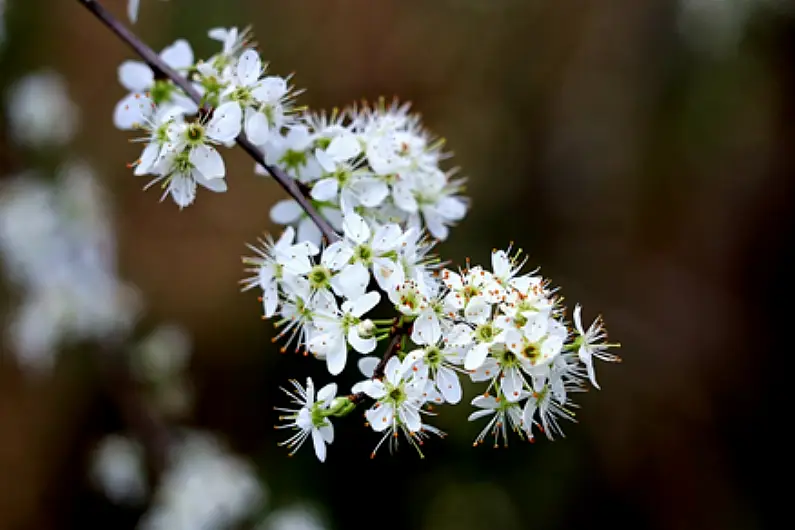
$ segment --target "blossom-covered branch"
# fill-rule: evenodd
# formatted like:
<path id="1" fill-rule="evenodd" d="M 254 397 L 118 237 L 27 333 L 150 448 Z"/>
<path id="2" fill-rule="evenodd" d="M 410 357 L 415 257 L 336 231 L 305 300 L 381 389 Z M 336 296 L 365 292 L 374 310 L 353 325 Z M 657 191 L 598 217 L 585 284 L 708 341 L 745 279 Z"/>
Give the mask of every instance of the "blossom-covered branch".
<path id="1" fill-rule="evenodd" d="M 271 211 L 272 220 L 287 227 L 278 238 L 268 235 L 249 247 L 253 255 L 243 258 L 249 274 L 241 288 L 260 290 L 263 318 L 274 320 L 282 353 L 292 349 L 323 361 L 332 377 L 350 367 L 349 354 L 361 354 L 355 363 L 364 379 L 339 396 L 333 381 L 316 392 L 313 380 L 284 389 L 294 406 L 279 407 L 281 427 L 293 433 L 284 443 L 293 453 L 310 438 L 320 461 L 334 439 L 333 419 L 344 417 L 367 401 L 366 424 L 381 436 L 372 455 L 385 443 L 394 450 L 401 435 L 418 450 L 430 435 L 445 435 L 427 421 L 441 404 L 459 404 L 463 398 L 462 378 L 485 386 L 471 401 L 471 420 L 488 419 L 474 445 L 491 435 L 495 445 L 508 443 L 510 429 L 520 439 L 532 441 L 539 431 L 551 439 L 562 434 L 560 421 L 576 419 L 571 396 L 589 384 L 597 387 L 593 360 L 616 361 L 599 317 L 585 330 L 579 304 L 574 307 L 572 321 L 550 281 L 525 269 L 527 258 L 520 249 L 492 250 L 490 266 L 471 265 L 452 270 L 433 250 L 466 215 L 469 204 L 456 168 L 444 168 L 450 156 L 442 141 L 427 131 L 407 104 L 382 100 L 326 114 L 306 111 L 293 104 L 300 91 L 289 85 L 290 79 L 270 74 L 245 30 L 214 28 L 207 35 L 221 42 L 222 50 L 206 60 L 194 61 L 192 49 L 184 39 L 175 42 L 156 56 L 128 32 L 113 29 L 143 55 L 149 64 L 126 62 L 119 68 L 119 80 L 130 93 L 115 107 L 114 122 L 120 129 L 144 129 L 145 149 L 133 166 L 135 175 L 152 175 L 181 208 L 193 203 L 198 185 L 216 192 L 226 191 L 224 162 L 215 146 L 243 145 L 259 163 L 254 172 L 273 175 L 293 198 L 276 204 Z M 113 19 L 97 15 L 113 28 Z M 381 310 L 392 311 L 386 318 L 379 318 Z M 382 346 L 382 356 L 371 355 Z"/>
<path id="2" fill-rule="evenodd" d="M 154 78 L 166 79 L 181 89 L 192 102 L 199 106 L 207 103 L 198 90 L 187 78 L 176 71 L 163 59 L 125 27 L 96 0 L 77 0 L 83 5 L 98 19 L 136 52 L 151 69 Z M 278 167 L 267 164 L 262 153 L 243 133 L 233 136 L 235 142 L 275 179 L 279 184 L 298 204 L 326 238 L 330 241 L 335 241 L 338 237 L 336 232 L 322 215 L 318 213 L 297 184 Z M 134 105 L 143 105 L 141 101 Z"/>

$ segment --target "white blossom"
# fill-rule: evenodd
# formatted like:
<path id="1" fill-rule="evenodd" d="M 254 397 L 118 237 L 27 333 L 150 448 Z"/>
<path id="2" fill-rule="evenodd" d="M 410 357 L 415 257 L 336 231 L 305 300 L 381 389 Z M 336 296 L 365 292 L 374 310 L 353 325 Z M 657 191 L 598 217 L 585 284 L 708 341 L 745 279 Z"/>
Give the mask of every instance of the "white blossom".
<path id="1" fill-rule="evenodd" d="M 314 385 L 311 378 L 307 378 L 306 388 L 302 387 L 296 380 L 291 381 L 293 387 L 292 391 L 281 388 L 291 399 L 292 403 L 298 406 L 298 409 L 277 408 L 275 409 L 287 414 L 279 418 L 288 422 L 276 428 L 289 429 L 296 431 L 288 440 L 280 443 L 291 449 L 291 455 L 295 453 L 307 439 L 311 437 L 316 455 L 321 462 L 325 462 L 326 454 L 326 445 L 332 443 L 334 439 L 334 430 L 327 414 L 336 394 L 336 385 L 332 383 L 325 386 L 315 395 Z"/>
<path id="2" fill-rule="evenodd" d="M 157 106 L 178 106 L 189 114 L 196 113 L 198 106 L 169 81 L 156 79 L 151 67 L 144 62 L 127 60 L 118 67 L 118 80 L 129 93 L 117 103 L 114 111 L 113 122 L 116 127 L 123 130 L 129 130 L 145 123 L 146 119 L 150 117 Z M 193 65 L 193 51 L 188 42 L 183 39 L 179 39 L 161 51 L 160 57 L 170 68 L 183 72 Z"/>

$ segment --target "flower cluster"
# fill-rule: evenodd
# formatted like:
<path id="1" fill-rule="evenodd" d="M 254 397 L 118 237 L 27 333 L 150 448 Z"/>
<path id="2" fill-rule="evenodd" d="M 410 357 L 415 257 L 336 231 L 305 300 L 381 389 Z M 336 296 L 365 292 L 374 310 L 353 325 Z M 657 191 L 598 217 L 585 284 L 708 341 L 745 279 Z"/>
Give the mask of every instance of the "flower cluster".
<path id="1" fill-rule="evenodd" d="M 159 56 L 168 67 L 191 80 L 192 94 L 186 93 L 170 79 L 161 79 L 154 69 L 142 62 L 126 61 L 119 67 L 119 81 L 130 92 L 115 106 L 114 123 L 120 129 L 137 129 L 146 134 L 138 140 L 146 144 L 140 157 L 132 164 L 135 175 L 154 175 L 149 185 L 158 183 L 181 208 L 194 203 L 198 184 L 214 192 L 226 191 L 226 168 L 217 146 L 231 146 L 240 134 L 260 149 L 269 165 L 278 167 L 305 190 L 312 204 L 339 231 L 343 211 L 355 210 L 372 222 L 401 224 L 419 229 L 426 227 L 432 236 L 441 240 L 448 236 L 449 227 L 464 217 L 468 203 L 459 195 L 463 182 L 439 166 L 448 155 L 442 151 L 443 142 L 426 132 L 407 104 L 387 104 L 382 100 L 374 107 L 351 108 L 328 115 L 302 111 L 294 105 L 294 98 L 302 92 L 291 87 L 289 78 L 267 74 L 267 66 L 253 48 L 246 30 L 215 28 L 208 35 L 222 43 L 222 50 L 208 59 L 195 62 L 192 50 L 186 40 L 179 40 L 163 50 Z M 288 199 L 275 204 L 270 215 L 275 222 L 296 227 L 300 241 L 321 242 L 321 232 L 295 200 Z M 260 164 L 255 170 L 262 175 L 270 172 Z"/>
<path id="2" fill-rule="evenodd" d="M 452 178 L 455 172 L 446 172 L 440 168 L 440 162 L 448 156 L 442 149 L 443 142 L 432 138 L 422 127 L 417 116 L 410 114 L 408 104 L 387 104 L 381 99 L 376 106 L 354 107 L 330 116 L 307 113 L 298 116 L 286 135 L 273 137 L 263 145 L 267 161 L 284 168 L 288 174 L 306 186 L 313 202 L 333 224 L 339 226 L 342 212 L 353 208 L 369 221 L 376 223 L 395 223 L 419 229 L 425 226 L 432 236 L 440 240 L 448 238 L 449 226 L 464 218 L 468 203 L 459 195 L 464 181 Z M 294 200 L 285 200 L 276 204 L 270 213 L 276 223 L 298 226 L 299 238 L 319 243 L 320 233 Z"/>
<path id="3" fill-rule="evenodd" d="M 311 432 L 319 458 L 327 453 L 317 429 L 326 428 L 329 415 L 339 415 L 367 397 L 375 401 L 365 415 L 372 430 L 385 433 L 376 448 L 403 435 L 418 449 L 426 435 L 443 433 L 422 420 L 433 405 L 460 403 L 463 393 L 462 377 L 486 386 L 472 401 L 471 421 L 488 415 L 489 421 L 476 440 L 477 445 L 490 433 L 496 443 L 508 441 L 508 426 L 521 438 L 533 441 L 535 428 L 551 437 L 562 434 L 559 419 L 574 420 L 570 396 L 589 380 L 596 387 L 593 358 L 611 361 L 618 359 L 609 353 L 601 320 L 597 319 L 586 332 L 582 326 L 580 305 L 575 307 L 573 324 L 567 321 L 558 297 L 541 276 L 521 271 L 525 262 L 521 252 L 494 250 L 490 269 L 471 265 L 462 270 L 441 269 L 428 243 L 415 228 L 404 228 L 395 223 L 379 224 L 351 211 L 342 217 L 343 238 L 321 249 L 307 241 L 295 243 L 295 231 L 288 227 L 278 241 L 262 241 L 254 257 L 244 259 L 252 275 L 243 281 L 244 289 L 260 287 L 265 318 L 276 318 L 276 326 L 282 328 L 275 340 L 286 338 L 286 345 L 325 361 L 330 374 L 336 376 L 345 369 L 350 349 L 364 355 L 375 351 L 380 340 L 388 343 L 383 361 L 374 356 L 360 357 L 358 366 L 367 379 L 354 386 L 346 408 L 328 409 L 329 398 L 322 407 L 313 401 L 312 380 L 305 390 L 295 383 L 299 410 L 293 412 L 287 425 L 299 431 L 288 442 L 297 447 Z M 390 302 L 398 316 L 391 319 L 376 319 L 371 316 L 381 300 Z"/>
<path id="4" fill-rule="evenodd" d="M 356 364 L 366 379 L 354 385 L 349 395 L 338 396 L 334 382 L 315 392 L 312 379 L 287 391 L 295 408 L 281 408 L 282 427 L 295 431 L 284 443 L 294 452 L 310 437 L 321 462 L 335 436 L 330 419 L 345 416 L 368 399 L 367 424 L 382 436 L 373 453 L 387 440 L 393 450 L 401 434 L 418 450 L 429 434 L 445 434 L 425 421 L 436 405 L 461 403 L 466 386 L 481 384 L 470 419 L 489 418 L 475 445 L 492 435 L 495 445 L 508 442 L 509 429 L 530 442 L 539 431 L 551 438 L 561 434 L 560 419 L 574 420 L 570 396 L 589 382 L 596 387 L 593 359 L 615 361 L 600 318 L 585 331 L 579 305 L 574 307 L 572 322 L 547 279 L 523 269 L 522 251 L 493 250 L 490 267 L 466 265 L 462 270 L 446 269 L 432 250 L 466 214 L 469 202 L 461 196 L 463 181 L 441 165 L 451 155 L 443 150 L 444 141 L 427 132 L 407 104 L 379 102 L 325 114 L 298 108 L 293 100 L 302 92 L 291 87 L 290 79 L 266 74 L 267 67 L 251 44 L 248 31 L 213 29 L 209 36 L 222 42 L 221 52 L 195 64 L 189 44 L 180 40 L 164 50 L 155 68 L 128 61 L 119 70 L 120 81 L 132 92 L 117 106 L 116 126 L 146 131 L 144 152 L 134 164 L 136 174 L 152 174 L 181 208 L 194 202 L 197 184 L 215 191 L 225 191 L 225 166 L 217 147 L 241 143 L 256 161 L 255 173 L 273 176 L 292 197 L 275 203 L 270 219 L 287 227 L 276 241 L 269 235 L 249 247 L 255 255 L 243 259 L 250 276 L 241 281 L 243 290 L 260 289 L 264 319 L 274 319 L 282 352 L 291 349 L 322 360 L 333 377 L 345 371 L 351 350 L 361 355 Z M 370 356 L 381 343 L 382 356 Z"/>

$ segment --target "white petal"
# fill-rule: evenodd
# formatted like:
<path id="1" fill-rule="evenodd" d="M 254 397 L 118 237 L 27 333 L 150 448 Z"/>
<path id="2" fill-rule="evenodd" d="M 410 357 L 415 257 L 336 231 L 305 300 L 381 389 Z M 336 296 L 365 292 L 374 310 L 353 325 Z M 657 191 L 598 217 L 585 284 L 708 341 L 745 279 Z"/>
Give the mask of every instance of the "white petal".
<path id="1" fill-rule="evenodd" d="M 356 156 L 361 153 L 360 143 L 352 133 L 346 132 L 334 138 L 326 150 L 326 154 L 336 161 L 346 161 Z"/>
<path id="2" fill-rule="evenodd" d="M 347 358 L 347 342 L 339 335 L 335 335 L 332 343 L 327 346 L 328 348 L 326 360 L 327 362 L 327 369 L 331 375 L 337 375 L 342 372 L 345 366 Z"/>
<path id="3" fill-rule="evenodd" d="M 372 377 L 374 371 L 376 367 L 380 362 L 380 358 L 373 356 L 360 358 L 358 362 L 358 367 L 362 374 L 366 377 Z"/>
<path id="4" fill-rule="evenodd" d="M 508 402 L 515 402 L 519 400 L 523 389 L 523 380 L 517 369 L 512 367 L 504 371 L 504 376 L 502 379 L 502 390 Z"/>
<path id="5" fill-rule="evenodd" d="M 353 349 L 362 354 L 370 353 L 375 350 L 377 343 L 375 337 L 366 338 L 362 338 L 355 327 L 352 327 L 348 332 L 348 341 Z"/>
<path id="6" fill-rule="evenodd" d="M 322 240 L 322 234 L 317 226 L 308 217 L 304 217 L 298 224 L 297 237 L 298 241 L 305 241 L 313 243 L 315 245 L 319 245 Z"/>
<path id="7" fill-rule="evenodd" d="M 468 421 L 474 421 L 478 419 L 489 415 L 494 414 L 495 411 L 492 409 L 485 409 L 483 410 L 479 410 L 472 413 L 468 416 Z"/>
<path id="8" fill-rule="evenodd" d="M 305 403 L 308 405 L 312 405 L 315 401 L 315 395 L 314 384 L 311 378 L 307 377 L 305 389 L 306 397 Z"/>
<path id="9" fill-rule="evenodd" d="M 494 379 L 500 372 L 499 363 L 493 358 L 489 357 L 484 361 L 482 365 L 473 372 L 470 373 L 470 377 L 473 382 L 480 382 Z"/>
<path id="10" fill-rule="evenodd" d="M 575 306 L 573 313 L 573 318 L 576 328 L 580 335 L 585 335 L 581 320 L 581 315 L 582 307 L 578 302 Z"/>
<path id="11" fill-rule="evenodd" d="M 160 146 L 155 143 L 149 143 L 144 149 L 137 165 L 134 171 L 134 175 L 138 176 L 150 173 L 160 153 Z"/>
<path id="12" fill-rule="evenodd" d="M 114 110 L 113 120 L 114 126 L 119 129 L 126 130 L 133 129 L 135 125 L 141 125 L 145 123 L 146 119 L 152 112 L 152 101 L 147 97 L 141 94 L 131 93 L 118 102 Z"/>
<path id="13" fill-rule="evenodd" d="M 527 431 L 530 432 L 532 426 L 535 413 L 537 406 L 537 402 L 535 398 L 531 398 L 527 400 L 527 401 L 523 409 L 523 422 Z"/>
<path id="14" fill-rule="evenodd" d="M 258 53 L 252 49 L 247 49 L 239 58 L 236 69 L 236 74 L 240 83 L 246 86 L 250 86 L 257 81 L 261 73 L 261 60 Z"/>
<path id="15" fill-rule="evenodd" d="M 381 296 L 379 292 L 375 291 L 371 291 L 355 300 L 351 313 L 357 317 L 361 317 L 375 307 L 379 303 Z"/>
<path id="16" fill-rule="evenodd" d="M 174 175 L 169 185 L 169 192 L 176 204 L 181 208 L 190 205 L 194 201 L 196 194 L 196 183 L 193 179 L 183 175 Z"/>
<path id="17" fill-rule="evenodd" d="M 418 204 L 412 192 L 411 186 L 405 183 L 398 182 L 392 186 L 392 196 L 396 206 L 407 213 L 414 213 L 418 211 Z"/>
<path id="18" fill-rule="evenodd" d="M 359 244 L 369 241 L 371 234 L 372 233 L 368 224 L 362 216 L 352 212 L 344 216 L 343 223 L 343 229 L 346 236 Z"/>
<path id="19" fill-rule="evenodd" d="M 373 249 L 377 252 L 385 252 L 394 249 L 399 245 L 402 234 L 402 230 L 397 224 L 389 223 L 378 228 L 375 232 L 372 243 Z"/>
<path id="20" fill-rule="evenodd" d="M 401 264 L 387 258 L 375 258 L 373 261 L 373 273 L 379 286 L 388 293 L 394 292 L 396 286 L 402 285 L 405 281 L 405 273 Z"/>
<path id="21" fill-rule="evenodd" d="M 399 408 L 399 418 L 408 429 L 410 433 L 419 431 L 422 425 L 419 413 L 414 409 L 404 405 Z"/>
<path id="22" fill-rule="evenodd" d="M 318 429 L 324 441 L 328 444 L 333 443 L 334 439 L 334 432 L 333 425 L 329 422 Z"/>
<path id="23" fill-rule="evenodd" d="M 160 52 L 160 57 L 165 63 L 172 68 L 178 70 L 186 69 L 192 66 L 194 62 L 193 52 L 189 43 L 185 39 L 180 39 Z"/>
<path id="24" fill-rule="evenodd" d="M 324 462 L 326 457 L 326 446 L 322 436 L 317 429 L 313 428 L 311 434 L 316 455 L 318 459 L 322 462 Z"/>
<path id="25" fill-rule="evenodd" d="M 474 370 L 480 367 L 485 361 L 489 351 L 489 348 L 488 344 L 480 343 L 470 350 L 465 359 L 464 368 L 467 370 Z"/>
<path id="26" fill-rule="evenodd" d="M 442 279 L 446 286 L 452 290 L 459 290 L 463 288 L 463 280 L 459 274 L 449 269 L 444 269 L 442 272 Z"/>
<path id="27" fill-rule="evenodd" d="M 499 277 L 504 277 L 510 272 L 511 266 L 509 258 L 504 250 L 499 250 L 497 251 L 493 251 L 491 257 L 492 269 L 495 275 Z"/>
<path id="28" fill-rule="evenodd" d="M 449 234 L 449 228 L 443 223 L 443 218 L 430 208 L 423 208 L 423 215 L 426 226 L 431 235 L 441 241 L 446 240 Z"/>
<path id="29" fill-rule="evenodd" d="M 312 198 L 318 201 L 329 201 L 337 197 L 338 189 L 338 183 L 336 179 L 330 178 L 325 178 L 316 182 L 313 187 L 311 193 Z"/>
<path id="30" fill-rule="evenodd" d="M 545 313 L 539 313 L 539 314 L 532 316 L 522 329 L 525 336 L 530 342 L 537 342 L 547 333 L 550 317 Z"/>
<path id="31" fill-rule="evenodd" d="M 336 383 L 329 383 L 322 388 L 318 391 L 316 400 L 319 402 L 322 401 L 329 405 L 331 400 L 333 400 L 336 395 L 337 389 Z"/>
<path id="32" fill-rule="evenodd" d="M 447 220 L 457 221 L 462 219 L 466 213 L 466 205 L 460 199 L 453 197 L 444 197 L 436 204 L 436 212 Z"/>
<path id="33" fill-rule="evenodd" d="M 246 135 L 250 141 L 257 145 L 262 145 L 269 141 L 271 134 L 271 129 L 266 116 L 263 113 L 254 111 L 247 108 L 245 124 L 245 131 Z"/>
<path id="34" fill-rule="evenodd" d="M 491 314 L 491 306 L 486 299 L 480 296 L 476 296 L 470 300 L 466 307 L 464 314 L 465 318 L 469 321 L 476 324 L 483 324 L 487 322 Z"/>
<path id="35" fill-rule="evenodd" d="M 205 178 L 202 174 L 194 170 L 192 173 L 193 178 L 195 179 L 198 184 L 214 192 L 226 192 L 228 188 L 226 182 L 223 178 L 217 178 L 209 179 Z"/>
<path id="36" fill-rule="evenodd" d="M 346 267 L 336 276 L 332 278 L 332 287 L 336 286 L 336 290 L 343 296 L 350 299 L 356 299 L 364 295 L 370 280 L 369 270 L 362 263 L 356 263 Z"/>
<path id="37" fill-rule="evenodd" d="M 278 202 L 271 208 L 270 217 L 273 222 L 284 225 L 293 223 L 299 220 L 304 210 L 299 206 L 297 202 L 292 199 L 285 199 Z"/>
<path id="38" fill-rule="evenodd" d="M 386 390 L 385 386 L 381 381 L 375 380 L 367 381 L 363 386 L 363 390 L 365 394 L 374 399 L 379 399 L 386 395 Z"/>
<path id="39" fill-rule="evenodd" d="M 382 204 L 389 194 L 389 188 L 387 184 L 379 179 L 364 177 L 352 184 L 352 189 L 362 205 L 369 208 L 373 208 Z"/>
<path id="40" fill-rule="evenodd" d="M 239 104 L 235 102 L 226 102 L 217 107 L 213 113 L 213 117 L 207 127 L 207 133 L 210 138 L 222 143 L 227 143 L 233 141 L 240 133 L 241 129 L 242 111 Z"/>
<path id="41" fill-rule="evenodd" d="M 451 404 L 456 404 L 461 401 L 462 393 L 462 389 L 456 372 L 450 368 L 443 366 L 438 369 L 436 380 L 437 386 L 446 401 Z"/>
<path id="42" fill-rule="evenodd" d="M 447 340 L 450 345 L 455 346 L 466 346 L 472 342 L 472 332 L 468 325 L 464 324 L 456 324 L 447 334 Z"/>
<path id="43" fill-rule="evenodd" d="M 336 164 L 332 158 L 324 151 L 316 148 L 315 153 L 315 157 L 325 172 L 332 173 L 336 170 Z"/>
<path id="44" fill-rule="evenodd" d="M 140 0 L 128 0 L 128 7 L 127 11 L 128 17 L 133 24 L 137 21 L 140 4 Z"/>
<path id="45" fill-rule="evenodd" d="M 275 242 L 274 249 L 278 252 L 287 251 L 291 246 L 292 248 L 295 236 L 295 232 L 293 228 L 288 226 L 283 231 L 276 243 Z M 288 199 L 287 201 L 293 201 Z M 300 212 L 300 206 L 299 209 Z"/>
<path id="46" fill-rule="evenodd" d="M 339 270 L 346 265 L 353 255 L 353 250 L 347 242 L 341 241 L 333 243 L 324 250 L 320 260 L 322 264 L 332 270 Z"/>
<path id="47" fill-rule="evenodd" d="M 392 356 L 389 360 L 386 365 L 384 373 L 386 378 L 388 382 L 394 386 L 396 386 L 400 380 L 403 374 L 403 368 L 402 363 L 396 356 Z"/>
<path id="48" fill-rule="evenodd" d="M 381 432 L 391 427 L 394 417 L 394 410 L 391 404 L 385 403 L 380 403 L 377 407 L 369 409 L 365 413 L 366 418 L 373 430 L 377 432 Z"/>
<path id="49" fill-rule="evenodd" d="M 263 296 L 262 294 L 264 315 L 267 318 L 271 318 L 275 313 L 279 302 L 277 283 L 271 283 L 263 291 Z"/>
<path id="50" fill-rule="evenodd" d="M 199 145 L 191 150 L 189 159 L 195 168 L 199 170 L 206 179 L 221 178 L 225 176 L 225 169 L 223 159 L 216 149 L 207 145 Z"/>
<path id="51" fill-rule="evenodd" d="M 488 409 L 495 409 L 499 407 L 499 403 L 495 397 L 490 395 L 489 396 L 479 395 L 471 400 L 471 405 L 481 408 Z"/>
<path id="52" fill-rule="evenodd" d="M 438 319 L 432 310 L 425 310 L 417 318 L 414 323 L 411 335 L 411 340 L 418 344 L 436 344 L 441 337 L 441 327 Z"/>
<path id="53" fill-rule="evenodd" d="M 144 92 L 154 85 L 154 75 L 150 67 L 143 62 L 135 61 L 125 61 L 118 67 L 118 78 L 123 87 L 132 92 Z"/>
<path id="54" fill-rule="evenodd" d="M 269 76 L 264 78 L 259 82 L 257 87 L 252 90 L 253 97 L 259 101 L 265 103 L 276 104 L 286 93 L 288 89 L 286 80 L 278 76 Z"/>
<path id="55" fill-rule="evenodd" d="M 586 367 L 589 378 L 594 387 L 601 389 L 597 383 L 595 373 L 594 365 L 590 348 L 583 345 L 579 348 L 578 352 L 578 356 L 580 360 Z"/>

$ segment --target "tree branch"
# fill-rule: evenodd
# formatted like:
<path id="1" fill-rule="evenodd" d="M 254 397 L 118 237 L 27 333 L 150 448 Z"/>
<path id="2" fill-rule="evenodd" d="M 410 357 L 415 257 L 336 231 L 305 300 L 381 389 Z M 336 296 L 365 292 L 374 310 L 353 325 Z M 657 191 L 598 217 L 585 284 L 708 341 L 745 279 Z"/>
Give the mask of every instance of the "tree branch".
<path id="1" fill-rule="evenodd" d="M 96 0 L 76 0 L 85 7 L 120 39 L 133 49 L 152 69 L 156 77 L 169 79 L 200 107 L 202 104 L 200 94 L 188 79 L 170 67 L 160 58 L 158 54 L 145 44 L 133 33 L 125 27 Z M 277 166 L 270 165 L 265 162 L 262 152 L 242 133 L 236 139 L 236 143 L 271 175 L 277 182 L 299 205 L 320 230 L 329 243 L 337 241 L 339 236 L 327 220 L 321 216 L 302 191 L 298 183 Z"/>

